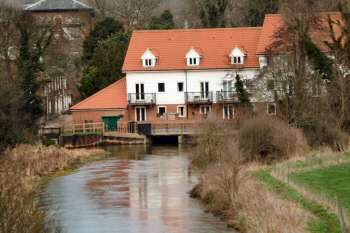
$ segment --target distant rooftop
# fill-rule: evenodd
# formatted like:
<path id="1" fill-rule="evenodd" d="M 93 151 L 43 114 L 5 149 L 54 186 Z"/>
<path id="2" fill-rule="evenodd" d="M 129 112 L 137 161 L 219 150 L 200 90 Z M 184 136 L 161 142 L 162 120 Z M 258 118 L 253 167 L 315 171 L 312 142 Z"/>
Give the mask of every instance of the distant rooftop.
<path id="1" fill-rule="evenodd" d="M 93 11 L 93 8 L 84 3 L 81 2 L 76 0 L 38 0 L 33 3 L 28 4 L 25 6 L 25 10 L 30 11 L 41 11 L 45 12 L 50 11 Z M 26 1 L 29 2 L 28 0 Z"/>

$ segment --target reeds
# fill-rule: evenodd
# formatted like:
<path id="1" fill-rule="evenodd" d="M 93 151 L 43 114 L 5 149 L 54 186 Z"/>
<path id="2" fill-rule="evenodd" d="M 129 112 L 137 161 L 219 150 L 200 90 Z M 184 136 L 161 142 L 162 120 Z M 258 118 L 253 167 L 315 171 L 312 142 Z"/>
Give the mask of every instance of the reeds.
<path id="1" fill-rule="evenodd" d="M 46 220 L 44 213 L 38 209 L 33 200 L 40 178 L 48 175 L 53 172 L 62 170 L 72 166 L 93 155 L 104 154 L 103 150 L 70 150 L 54 147 L 46 147 L 39 145 L 34 146 L 30 145 L 20 145 L 12 150 L 6 151 L 0 158 L 0 233 L 40 233 L 56 231 L 56 227 L 49 224 L 45 224 Z"/>

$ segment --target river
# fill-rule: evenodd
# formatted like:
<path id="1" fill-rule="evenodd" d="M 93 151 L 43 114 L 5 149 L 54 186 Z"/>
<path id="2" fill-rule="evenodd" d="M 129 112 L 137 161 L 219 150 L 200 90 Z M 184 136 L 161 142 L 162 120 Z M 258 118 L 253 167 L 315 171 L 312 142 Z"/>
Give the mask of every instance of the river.
<path id="1" fill-rule="evenodd" d="M 234 232 L 226 227 L 226 223 L 206 212 L 202 205 L 196 200 L 189 198 L 189 192 L 196 183 L 198 178 L 189 171 L 189 156 L 193 148 L 189 147 L 181 147 L 157 146 L 149 148 L 142 146 L 135 146 L 131 147 L 108 147 L 113 156 L 108 159 L 92 163 L 82 167 L 75 172 L 66 176 L 56 178 L 49 183 L 40 195 L 41 204 L 60 226 L 65 233 L 191 233 L 219 233 Z"/>

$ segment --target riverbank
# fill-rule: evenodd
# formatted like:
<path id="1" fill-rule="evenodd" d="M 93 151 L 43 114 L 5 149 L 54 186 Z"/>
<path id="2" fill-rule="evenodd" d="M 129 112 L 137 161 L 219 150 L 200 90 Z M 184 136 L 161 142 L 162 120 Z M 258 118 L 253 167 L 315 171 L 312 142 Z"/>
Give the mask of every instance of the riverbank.
<path id="1" fill-rule="evenodd" d="M 251 163 L 240 169 L 237 180 L 238 190 L 232 190 L 233 186 L 227 181 L 230 177 L 230 165 L 222 165 L 212 166 L 204 170 L 199 184 L 192 192 L 193 196 L 200 198 L 206 205 L 210 212 L 224 216 L 230 225 L 242 232 L 294 232 L 331 233 L 349 232 L 349 195 L 350 185 L 348 181 L 350 177 L 350 173 L 347 169 L 350 163 L 350 153 L 335 153 L 328 151 L 326 152 L 314 152 L 302 157 L 295 157 L 268 165 L 255 164 Z"/>
<path id="2" fill-rule="evenodd" d="M 56 174 L 73 169 L 84 163 L 94 160 L 104 158 L 109 154 L 105 151 L 100 149 L 90 149 L 70 150 L 53 146 L 47 147 L 40 145 L 20 145 L 15 148 L 4 153 L 0 158 L 0 162 L 1 166 L 0 171 L 0 217 L 1 221 L 0 228 L 0 232 L 13 232 L 20 233 L 24 232 L 28 233 L 35 232 L 48 232 L 53 230 L 57 232 L 57 229 L 47 229 L 47 227 L 55 228 L 55 224 L 45 224 L 45 213 L 39 210 L 33 201 L 40 184 Z"/>

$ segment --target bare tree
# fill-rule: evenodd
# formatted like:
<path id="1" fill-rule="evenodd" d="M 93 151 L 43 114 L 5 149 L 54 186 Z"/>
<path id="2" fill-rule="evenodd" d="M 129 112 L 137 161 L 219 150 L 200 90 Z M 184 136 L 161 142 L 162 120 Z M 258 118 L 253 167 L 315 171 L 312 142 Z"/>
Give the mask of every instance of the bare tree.
<path id="1" fill-rule="evenodd" d="M 122 21 L 127 28 L 139 28 L 143 26 L 151 17 L 154 11 L 160 5 L 160 0 L 90 0 L 90 3 L 97 8 L 100 13 L 102 17 L 110 16 L 119 18 L 118 20 Z"/>

